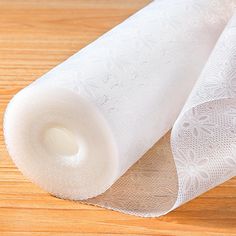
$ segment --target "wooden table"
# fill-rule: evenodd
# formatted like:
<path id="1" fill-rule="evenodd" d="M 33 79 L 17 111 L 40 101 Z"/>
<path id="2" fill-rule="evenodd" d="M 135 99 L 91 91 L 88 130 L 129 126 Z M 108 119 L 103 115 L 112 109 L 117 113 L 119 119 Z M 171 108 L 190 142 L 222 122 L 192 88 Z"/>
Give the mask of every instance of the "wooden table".
<path id="1" fill-rule="evenodd" d="M 131 14 L 149 2 L 149 0 L 42 0 L 0 0 L 0 118 L 1 129 L 0 134 L 0 236 L 14 235 L 18 236 L 25 235 L 29 236 L 64 235 L 79 235 L 102 234 L 114 235 L 118 234 L 133 235 L 236 235 L 236 178 L 229 181 L 197 198 L 165 216 L 155 219 L 144 219 L 74 202 L 57 199 L 44 192 L 36 186 L 23 177 L 10 160 L 5 148 L 2 133 L 2 119 L 4 110 L 8 102 L 15 93 L 35 79 L 71 55 L 126 18 Z"/>

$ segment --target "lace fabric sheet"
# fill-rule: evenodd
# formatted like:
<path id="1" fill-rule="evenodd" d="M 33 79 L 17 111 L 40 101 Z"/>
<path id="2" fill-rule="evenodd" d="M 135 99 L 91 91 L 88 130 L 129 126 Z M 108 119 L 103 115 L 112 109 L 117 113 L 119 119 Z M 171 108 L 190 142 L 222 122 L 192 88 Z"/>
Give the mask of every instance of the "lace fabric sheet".
<path id="1" fill-rule="evenodd" d="M 236 175 L 236 15 L 227 24 L 233 13 L 236 4 L 236 0 L 157 0 L 82 50 L 29 86 L 27 90 L 37 90 L 38 86 L 57 86 L 66 88 L 80 94 L 96 105 L 107 120 L 117 141 L 121 159 L 119 169 L 119 177 L 114 184 L 101 195 L 83 201 L 83 202 L 100 206 L 134 215 L 145 217 L 155 217 L 165 214 L 186 202 Z M 32 172 L 32 167 L 27 165 L 14 149 L 15 143 L 10 143 L 6 137 L 9 152 L 16 164 L 32 181 L 37 183 L 45 189 L 53 189 L 53 183 L 48 187 L 46 182 L 38 181 L 38 176 Z M 43 163 L 46 176 L 56 164 Z M 6 124 L 5 133 L 7 137 L 11 134 Z M 143 157 L 139 159 L 156 141 L 158 141 Z M 172 132 L 166 133 L 173 126 Z M 62 174 L 67 174 L 65 170 Z"/>
<path id="2" fill-rule="evenodd" d="M 236 16 L 235 14 L 226 27 L 219 39 L 203 71 L 198 80 L 172 129 L 171 136 L 168 134 L 161 140 L 110 189 L 102 195 L 94 199 L 89 200 L 88 202 L 131 214 L 153 217 L 162 215 L 233 177 L 236 175 Z M 171 148 L 170 146 L 169 139 L 171 139 Z"/>
<path id="3" fill-rule="evenodd" d="M 236 51 L 236 16 L 234 16 L 222 34 L 191 94 L 173 128 L 171 141 L 172 143 L 172 148 L 179 180 L 179 191 L 176 206 L 187 201 L 236 175 L 236 157 L 235 153 L 236 137 L 236 115 L 235 111 L 236 99 L 236 65 L 235 61 Z"/>

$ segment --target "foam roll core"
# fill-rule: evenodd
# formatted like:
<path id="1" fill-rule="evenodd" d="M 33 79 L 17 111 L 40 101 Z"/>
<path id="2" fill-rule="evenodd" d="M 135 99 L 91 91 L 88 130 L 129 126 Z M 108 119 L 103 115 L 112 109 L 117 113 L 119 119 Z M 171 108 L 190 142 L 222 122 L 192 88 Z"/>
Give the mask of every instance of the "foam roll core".
<path id="1" fill-rule="evenodd" d="M 22 158 L 16 161 L 17 165 L 21 166 L 24 173 L 33 179 L 37 177 L 37 183 L 42 186 L 47 185 L 48 191 L 55 195 L 63 198 L 78 199 L 84 199 L 104 192 L 114 181 L 118 176 L 118 171 L 119 165 L 116 147 L 110 130 L 102 116 L 94 106 L 74 92 L 67 89 L 59 88 L 50 88 L 40 87 L 35 90 L 27 89 L 23 92 L 16 95 L 12 104 L 7 111 L 7 116 L 12 117 L 5 122 L 5 128 L 13 133 L 8 134 L 10 143 L 17 143 L 14 155 L 20 154 Z M 25 168 L 26 165 L 32 168 Z M 14 117 L 17 117 L 17 123 Z"/>

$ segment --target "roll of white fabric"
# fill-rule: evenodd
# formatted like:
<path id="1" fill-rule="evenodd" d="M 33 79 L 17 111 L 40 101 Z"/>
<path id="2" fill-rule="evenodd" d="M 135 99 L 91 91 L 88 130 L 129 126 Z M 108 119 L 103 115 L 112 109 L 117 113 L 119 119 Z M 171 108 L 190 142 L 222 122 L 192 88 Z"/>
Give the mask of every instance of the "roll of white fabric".
<path id="1" fill-rule="evenodd" d="M 5 140 L 12 159 L 22 172 L 41 187 L 56 196 L 76 200 L 82 200 L 94 197 L 105 192 L 173 126 L 220 35 L 232 14 L 236 0 L 160 0 L 155 1 L 43 76 L 34 83 L 21 91 L 12 99 L 5 114 L 4 125 Z M 220 94 L 210 96 L 207 91 L 208 83 L 198 82 L 200 87 L 195 88 L 176 123 L 172 135 L 172 146 L 176 168 L 176 172 L 170 172 L 169 175 L 178 176 L 178 189 L 173 191 L 177 201 L 161 211 L 141 210 L 142 204 L 130 209 L 123 208 L 125 199 L 115 199 L 109 205 L 109 197 L 94 199 L 88 202 L 143 216 L 157 216 L 166 212 L 189 200 L 210 188 L 235 175 L 232 171 L 226 175 L 227 167 L 221 156 L 230 156 L 230 153 L 224 151 L 224 146 L 230 152 L 234 137 L 225 143 L 226 137 L 217 135 L 228 127 L 227 138 L 234 130 L 232 126 L 233 118 L 219 128 L 219 114 L 225 114 L 227 108 L 218 99 L 233 98 L 235 90 L 228 96 Z M 222 85 L 227 77 L 228 68 L 222 60 L 220 69 L 214 60 L 223 54 L 225 58 L 231 58 L 234 51 L 229 55 L 219 49 L 228 42 L 228 37 L 223 37 L 215 51 L 221 51 L 211 59 L 199 81 L 210 81 L 209 84 L 218 82 L 207 77 L 214 78 L 224 70 L 226 74 L 218 84 Z M 206 114 L 205 102 L 218 100 L 218 104 L 212 103 L 214 117 Z M 220 151 L 213 148 L 207 149 L 215 140 L 219 140 Z M 191 169 L 188 176 L 183 170 L 186 166 L 181 162 L 190 163 Z M 232 24 L 226 28 L 225 34 L 231 35 Z M 155 173 L 159 173 L 160 166 L 152 166 Z M 142 195 L 142 190 L 138 189 L 133 194 Z M 234 158 L 228 158 L 230 164 L 234 163 Z M 200 100 L 198 91 L 203 91 Z M 157 204 L 151 199 L 151 204 Z M 195 125 L 190 125 L 193 120 Z M 148 194 L 153 194 L 151 189 Z M 147 197 L 142 200 L 148 201 Z"/>

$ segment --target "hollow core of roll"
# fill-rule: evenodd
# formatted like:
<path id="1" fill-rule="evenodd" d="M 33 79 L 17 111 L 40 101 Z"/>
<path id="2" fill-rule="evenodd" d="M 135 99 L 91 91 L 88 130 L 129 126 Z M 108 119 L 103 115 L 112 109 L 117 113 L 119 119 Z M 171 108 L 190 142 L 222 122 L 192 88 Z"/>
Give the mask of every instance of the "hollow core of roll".
<path id="1" fill-rule="evenodd" d="M 119 163 L 117 147 L 107 122 L 98 109 L 90 102 L 76 93 L 68 89 L 45 86 L 32 86 L 23 90 L 16 95 L 9 104 L 6 111 L 4 119 L 4 134 L 8 150 L 13 160 L 19 169 L 29 178 L 47 191 L 59 197 L 75 200 L 80 200 L 90 198 L 98 195 L 106 191 L 115 181 L 119 176 Z"/>
<path id="2" fill-rule="evenodd" d="M 45 147 L 48 151 L 50 153 L 53 155 L 64 156 L 74 156 L 78 154 L 79 150 L 79 145 L 78 140 L 74 134 L 71 131 L 64 127 L 60 126 L 54 126 L 56 127 L 51 127 L 47 129 L 44 133 L 43 140 Z"/>

